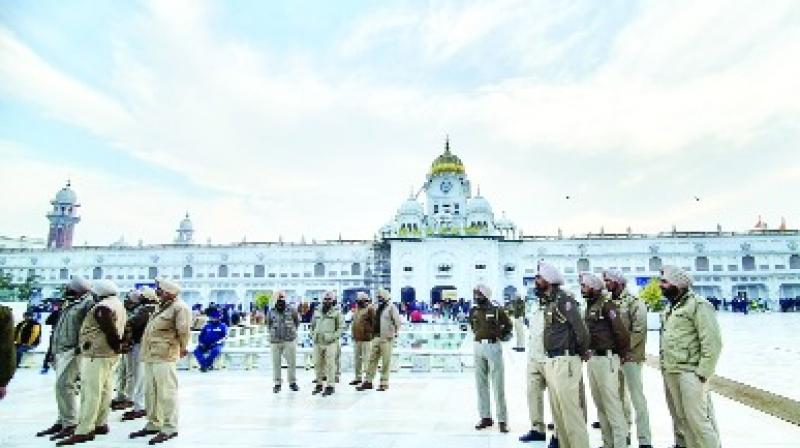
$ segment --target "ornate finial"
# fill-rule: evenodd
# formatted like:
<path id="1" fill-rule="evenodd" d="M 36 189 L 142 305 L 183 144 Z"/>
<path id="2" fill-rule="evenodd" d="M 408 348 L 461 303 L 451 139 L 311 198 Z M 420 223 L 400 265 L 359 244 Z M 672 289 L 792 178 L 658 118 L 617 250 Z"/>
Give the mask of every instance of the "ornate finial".
<path id="1" fill-rule="evenodd" d="M 449 134 L 446 135 L 445 150 L 445 154 L 449 154 L 450 152 Z"/>
<path id="2" fill-rule="evenodd" d="M 477 190 L 476 197 L 480 196 L 480 186 L 478 183 L 477 188 Z"/>
<path id="3" fill-rule="evenodd" d="M 71 180 L 72 179 L 68 178 L 66 186 L 69 187 L 71 187 Z"/>
<path id="4" fill-rule="evenodd" d="M 185 218 L 187 219 L 189 218 L 189 214 L 187 210 L 185 213 Z"/>

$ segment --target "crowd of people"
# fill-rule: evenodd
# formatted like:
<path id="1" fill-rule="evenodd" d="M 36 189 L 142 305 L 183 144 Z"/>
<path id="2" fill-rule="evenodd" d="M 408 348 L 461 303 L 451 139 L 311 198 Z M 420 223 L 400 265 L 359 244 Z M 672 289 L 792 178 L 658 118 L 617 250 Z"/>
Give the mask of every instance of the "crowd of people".
<path id="1" fill-rule="evenodd" d="M 638 447 L 652 447 L 648 411 L 642 381 L 648 314 L 643 301 L 627 290 L 625 277 L 617 271 L 604 272 L 602 278 L 588 273 L 580 274 L 581 302 L 563 288 L 564 278 L 554 266 L 541 262 L 535 280 L 536 301 L 529 306 L 519 295 L 502 306 L 492 301 L 491 289 L 484 285 L 476 285 L 466 321 L 474 337 L 475 379 L 479 420 L 474 429 L 480 430 L 493 426 L 490 390 L 493 394 L 498 431 L 508 432 L 502 343 L 516 337 L 514 351 L 527 351 L 527 395 L 530 429 L 519 441 L 547 441 L 546 431 L 551 428 L 550 446 L 589 447 L 585 386 L 588 382 L 599 420 L 592 425 L 601 430 L 604 447 L 624 448 L 630 443 L 632 422 L 636 423 Z M 179 297 L 180 285 L 165 278 L 157 281 L 155 290 L 145 287 L 127 294 L 123 301 L 113 281 L 76 278 L 67 284 L 49 344 L 48 358 L 57 372 L 54 390 L 57 418 L 52 425 L 36 434 L 66 446 L 86 442 L 108 433 L 109 410 L 125 410 L 122 420 L 146 419 L 145 427 L 128 435 L 133 439 L 152 435 L 149 444 L 162 443 L 178 435 L 177 360 L 187 355 L 191 329 L 200 331 L 193 354 L 203 373 L 213 369 L 215 359 L 222 353 L 230 326 L 243 323 L 244 313 L 234 307 L 213 305 L 191 309 Z M 664 266 L 660 286 L 670 305 L 663 315 L 660 360 L 667 402 L 673 421 L 675 447 L 719 448 L 720 443 L 708 388 L 722 345 L 713 305 L 693 292 L 691 276 L 677 267 Z M 314 395 L 331 396 L 340 380 L 342 335 L 349 329 L 354 344 L 354 378 L 348 383 L 358 391 L 388 391 L 394 342 L 402 325 L 401 306 L 392 303 L 389 291 L 379 289 L 374 303 L 364 291 L 357 294 L 354 304 L 338 304 L 335 292 L 329 290 L 309 307 L 314 366 Z M 282 391 L 282 365 L 286 361 L 288 389 L 299 392 L 295 366 L 298 332 L 305 310 L 289 304 L 284 291 L 275 291 L 272 309 L 251 311 L 249 321 L 268 326 L 273 368 L 273 393 Z M 7 360 L 17 358 L 37 344 L 42 328 L 31 313 L 12 331 L 10 310 L 2 306 L 0 316 L 0 399 L 14 370 Z M 548 396 L 554 422 L 549 429 L 544 421 L 544 391 Z M 379 383 L 374 382 L 380 364 Z"/>

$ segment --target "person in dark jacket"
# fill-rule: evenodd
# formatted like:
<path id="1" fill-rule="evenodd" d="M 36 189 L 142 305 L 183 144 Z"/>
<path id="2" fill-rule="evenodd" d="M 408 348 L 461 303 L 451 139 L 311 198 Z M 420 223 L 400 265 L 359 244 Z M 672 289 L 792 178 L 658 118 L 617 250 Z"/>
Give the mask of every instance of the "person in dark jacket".
<path id="1" fill-rule="evenodd" d="M 198 344 L 193 353 L 200 367 L 201 372 L 205 372 L 213 368 L 213 364 L 216 359 L 221 353 L 224 345 L 223 342 L 228 332 L 228 326 L 220 321 L 220 314 L 218 310 L 211 310 L 208 323 L 203 328 L 199 336 Z"/>
<path id="2" fill-rule="evenodd" d="M 7 386 L 15 372 L 16 360 L 16 353 L 13 348 L 14 334 L 13 314 L 11 309 L 5 306 L 0 305 L 0 401 L 4 398 L 7 392 Z"/>
<path id="3" fill-rule="evenodd" d="M 41 324 L 35 318 L 35 314 L 31 311 L 24 312 L 24 320 L 17 325 L 15 331 L 16 363 L 16 368 L 20 367 L 24 354 L 38 346 L 41 339 Z"/>

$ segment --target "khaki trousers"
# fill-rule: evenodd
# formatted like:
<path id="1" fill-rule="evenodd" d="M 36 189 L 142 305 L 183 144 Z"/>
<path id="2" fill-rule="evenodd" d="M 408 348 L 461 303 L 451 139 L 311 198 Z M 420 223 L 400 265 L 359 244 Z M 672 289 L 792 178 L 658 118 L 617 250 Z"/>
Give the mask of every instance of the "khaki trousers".
<path id="1" fill-rule="evenodd" d="M 354 341 L 354 358 L 355 380 L 362 381 L 368 369 L 371 345 L 370 341 Z"/>
<path id="2" fill-rule="evenodd" d="M 628 422 L 628 428 L 630 428 L 630 407 L 627 405 L 629 397 L 636 415 L 635 417 L 638 440 L 640 445 L 651 445 L 651 436 L 647 401 L 643 391 L 642 370 L 642 363 L 630 361 L 623 364 L 621 368 L 623 373 L 624 381 L 624 389 L 628 395 L 622 395 L 623 399 L 623 411 L 627 409 L 626 418 Z"/>
<path id="3" fill-rule="evenodd" d="M 141 344 L 136 344 L 131 347 L 131 350 L 127 357 L 128 363 L 128 369 L 132 374 L 133 389 L 130 398 L 134 402 L 133 409 L 139 411 L 146 409 L 145 408 L 144 367 L 144 365 L 139 359 L 139 354 L 141 350 Z"/>
<path id="4" fill-rule="evenodd" d="M 524 317 L 519 318 L 515 318 L 513 322 L 515 337 L 515 348 L 525 348 L 525 332 Z"/>
<path id="5" fill-rule="evenodd" d="M 144 362 L 145 391 L 145 405 L 148 421 L 145 429 L 159 431 L 164 434 L 171 435 L 177 432 L 178 418 L 179 414 L 178 405 L 178 384 L 176 368 L 176 362 Z"/>
<path id="6" fill-rule="evenodd" d="M 128 400 L 131 398 L 133 391 L 133 372 L 129 368 L 129 354 L 122 354 L 116 368 L 116 400 Z"/>
<path id="7" fill-rule="evenodd" d="M 118 356 L 103 358 L 91 358 L 80 356 L 80 363 L 80 416 L 78 425 L 75 431 L 75 435 L 85 435 L 91 433 L 98 426 L 107 424 L 108 417 L 112 395 L 112 377 L 115 365 L 118 361 Z"/>
<path id="8" fill-rule="evenodd" d="M 380 385 L 388 385 L 391 366 L 392 354 L 394 339 L 390 338 L 377 337 L 372 340 L 371 345 L 369 360 L 365 381 L 372 383 L 377 371 L 378 362 L 380 361 L 381 365 Z"/>
<path id="9" fill-rule="evenodd" d="M 502 345 L 498 343 L 483 343 L 474 341 L 475 376 L 478 404 L 478 410 L 481 418 L 491 418 L 491 405 L 489 395 L 490 381 L 494 392 L 495 402 L 497 409 L 497 421 L 508 423 L 507 409 L 504 391 L 504 367 L 502 353 Z"/>
<path id="10" fill-rule="evenodd" d="M 318 387 L 323 385 L 323 377 L 325 377 L 328 386 L 334 386 L 336 377 L 336 360 L 338 348 L 338 341 L 327 344 L 317 342 L 314 346 L 314 357 L 315 375 Z"/>
<path id="11" fill-rule="evenodd" d="M 581 404 L 582 364 L 579 356 L 557 356 L 546 361 L 545 366 L 548 394 L 553 415 L 560 448 L 589 448 L 589 442 L 585 414 L 585 409 Z"/>
<path id="12" fill-rule="evenodd" d="M 618 355 L 608 355 L 606 356 L 592 356 L 587 363 L 588 376 L 590 388 L 600 424 L 604 448 L 626 448 L 628 431 L 622 407 L 622 402 L 619 393 L 620 363 Z"/>
<path id="13" fill-rule="evenodd" d="M 667 392 L 671 398 L 675 413 L 672 419 L 677 419 L 689 447 L 696 448 L 720 448 L 720 442 L 713 407 L 710 400 L 708 383 L 702 383 L 697 375 L 693 372 L 682 372 L 680 373 L 665 373 Z"/>
<path id="14" fill-rule="evenodd" d="M 531 429 L 543 433 L 545 432 L 544 415 L 544 393 L 546 388 L 545 371 L 545 362 L 539 361 L 529 360 L 527 366 L 527 400 Z"/>
<path id="15" fill-rule="evenodd" d="M 272 366 L 274 385 L 280 385 L 282 380 L 282 359 L 286 360 L 288 366 L 287 379 L 290 384 L 296 383 L 296 341 L 283 342 L 275 342 L 271 343 Z"/>
<path id="16" fill-rule="evenodd" d="M 78 390 L 78 380 L 80 372 L 80 358 L 76 356 L 72 350 L 60 353 L 54 355 L 55 360 L 54 364 L 56 377 L 55 386 L 55 393 L 58 411 L 58 418 L 57 422 L 63 426 L 76 426 L 78 423 L 78 405 L 76 397 Z"/>
<path id="17" fill-rule="evenodd" d="M 666 400 L 668 408 L 673 424 L 674 446 L 679 447 L 687 447 L 686 442 L 686 438 L 684 435 L 685 428 L 683 426 L 683 421 L 678 418 L 675 406 L 667 384 L 667 373 L 662 370 L 662 375 Z"/>

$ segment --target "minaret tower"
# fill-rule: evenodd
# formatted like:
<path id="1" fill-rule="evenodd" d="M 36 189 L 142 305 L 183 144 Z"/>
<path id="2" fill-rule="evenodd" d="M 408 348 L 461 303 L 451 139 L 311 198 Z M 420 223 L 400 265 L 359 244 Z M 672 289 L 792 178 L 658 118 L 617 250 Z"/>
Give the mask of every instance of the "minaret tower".
<path id="1" fill-rule="evenodd" d="M 177 231 L 177 236 L 174 243 L 181 244 L 191 244 L 193 241 L 193 234 L 194 232 L 193 225 L 189 217 L 188 211 L 186 212 L 185 217 L 180 223 Z"/>
<path id="2" fill-rule="evenodd" d="M 46 215 L 50 223 L 47 244 L 47 248 L 64 249 L 72 248 L 73 237 L 75 224 L 79 222 L 80 218 L 77 214 L 77 208 L 81 205 L 77 203 L 77 197 L 75 193 L 71 188 L 71 183 L 68 179 L 66 186 L 59 190 L 55 197 L 51 202 L 53 208 L 51 212 Z"/>

